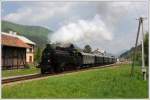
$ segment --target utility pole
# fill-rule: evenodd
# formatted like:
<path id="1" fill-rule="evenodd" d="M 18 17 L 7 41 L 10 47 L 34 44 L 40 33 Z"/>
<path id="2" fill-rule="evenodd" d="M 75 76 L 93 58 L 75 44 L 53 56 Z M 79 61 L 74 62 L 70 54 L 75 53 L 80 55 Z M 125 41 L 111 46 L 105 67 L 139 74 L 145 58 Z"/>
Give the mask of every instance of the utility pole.
<path id="1" fill-rule="evenodd" d="M 144 36 L 143 23 L 143 18 L 141 18 L 142 31 L 142 67 L 143 79 L 146 80 L 146 69 L 145 64 L 144 51 Z"/>
<path id="2" fill-rule="evenodd" d="M 135 65 L 134 61 L 136 56 L 137 48 L 138 41 L 140 30 L 141 20 L 139 20 L 139 22 L 137 34 L 135 46 L 133 53 L 132 63 L 131 72 L 131 76 L 134 76 L 134 65 Z"/>
<path id="3" fill-rule="evenodd" d="M 133 58 L 132 61 L 133 59 L 132 63 L 131 72 L 131 76 L 135 75 L 134 74 L 134 65 L 135 65 L 134 61 L 136 56 L 137 48 L 138 41 L 140 30 L 141 24 L 142 26 L 142 69 L 143 79 L 146 80 L 146 70 L 145 65 L 144 52 L 144 37 L 143 24 L 143 20 L 146 18 L 141 17 L 137 20 L 139 20 L 139 22 L 137 34 L 135 46 L 133 54 Z"/>

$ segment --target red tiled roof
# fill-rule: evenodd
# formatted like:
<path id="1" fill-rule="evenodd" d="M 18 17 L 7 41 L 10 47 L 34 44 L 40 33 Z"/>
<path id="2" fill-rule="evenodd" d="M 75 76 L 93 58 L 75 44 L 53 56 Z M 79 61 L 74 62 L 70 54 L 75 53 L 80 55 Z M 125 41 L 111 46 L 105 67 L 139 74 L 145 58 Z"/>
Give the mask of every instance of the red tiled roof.
<path id="1" fill-rule="evenodd" d="M 7 35 L 1 34 L 1 38 L 2 42 L 1 41 L 2 45 L 16 47 L 29 48 L 31 47 L 25 43 L 21 40 L 16 37 L 9 36 Z"/>

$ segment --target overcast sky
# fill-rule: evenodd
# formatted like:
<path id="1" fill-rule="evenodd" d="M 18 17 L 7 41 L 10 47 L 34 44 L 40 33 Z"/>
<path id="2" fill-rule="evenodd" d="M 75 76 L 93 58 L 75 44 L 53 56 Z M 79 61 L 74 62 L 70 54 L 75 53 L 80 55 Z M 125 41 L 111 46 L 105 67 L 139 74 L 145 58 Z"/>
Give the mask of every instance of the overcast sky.
<path id="1" fill-rule="evenodd" d="M 18 2 L 12 1 L 14 2 L 2 2 L 2 19 L 20 24 L 29 25 L 43 26 L 50 29 L 54 31 L 54 35 L 50 36 L 49 36 L 52 41 L 67 42 L 72 42 L 76 44 L 81 47 L 82 47 L 87 44 L 91 45 L 93 49 L 99 48 L 105 50 L 110 53 L 117 54 L 123 51 L 124 50 L 130 49 L 135 43 L 135 39 L 137 31 L 138 23 L 137 18 L 141 16 L 146 17 L 148 17 L 148 4 L 146 1 L 130 2 L 106 2 L 102 1 L 96 2 L 22 2 Z M 144 31 L 148 31 L 148 20 L 144 20 Z"/>

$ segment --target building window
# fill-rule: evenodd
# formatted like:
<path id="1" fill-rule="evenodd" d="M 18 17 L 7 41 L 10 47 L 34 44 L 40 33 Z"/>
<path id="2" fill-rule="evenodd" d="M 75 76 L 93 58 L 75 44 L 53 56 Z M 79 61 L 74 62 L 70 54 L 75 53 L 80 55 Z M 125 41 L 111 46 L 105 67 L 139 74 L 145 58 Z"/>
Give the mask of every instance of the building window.
<path id="1" fill-rule="evenodd" d="M 29 52 L 32 52 L 32 48 L 31 49 L 30 47 Z"/>
<path id="2" fill-rule="evenodd" d="M 29 52 L 29 49 L 27 49 L 27 52 Z"/>
<path id="3" fill-rule="evenodd" d="M 32 62 L 32 56 L 29 56 L 29 62 Z"/>

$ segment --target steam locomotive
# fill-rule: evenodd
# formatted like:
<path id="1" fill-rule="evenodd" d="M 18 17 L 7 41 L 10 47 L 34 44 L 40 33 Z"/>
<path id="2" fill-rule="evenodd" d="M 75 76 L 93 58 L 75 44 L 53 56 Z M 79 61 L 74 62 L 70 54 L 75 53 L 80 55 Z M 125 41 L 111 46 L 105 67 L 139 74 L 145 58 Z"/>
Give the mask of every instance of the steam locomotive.
<path id="1" fill-rule="evenodd" d="M 63 48 L 65 47 L 57 47 L 53 48 L 51 44 L 47 44 L 45 49 L 43 50 L 40 64 L 39 65 L 41 69 L 41 74 L 50 73 L 57 73 L 69 70 L 74 70 L 88 67 L 97 66 L 101 65 L 112 64 L 116 62 L 116 58 L 112 56 L 104 56 L 93 54 L 81 52 L 78 52 L 77 49 L 76 50 L 74 46 L 72 43 L 69 47 Z"/>

